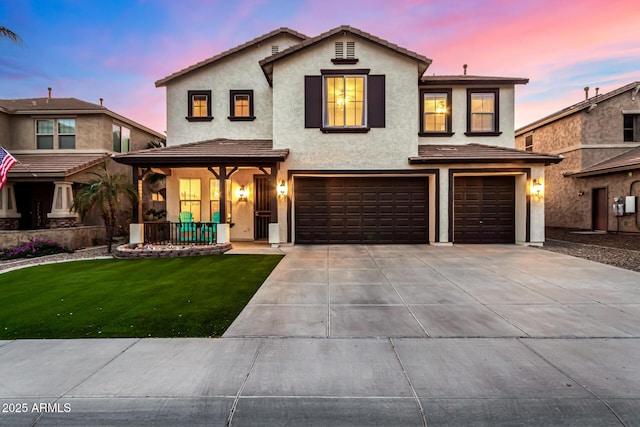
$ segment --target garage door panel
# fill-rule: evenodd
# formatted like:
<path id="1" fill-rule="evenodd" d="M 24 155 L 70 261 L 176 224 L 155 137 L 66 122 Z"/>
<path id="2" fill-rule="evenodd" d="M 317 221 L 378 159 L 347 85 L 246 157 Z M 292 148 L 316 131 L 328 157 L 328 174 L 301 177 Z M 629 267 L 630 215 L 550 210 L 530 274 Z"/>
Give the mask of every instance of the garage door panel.
<path id="1" fill-rule="evenodd" d="M 481 177 L 455 177 L 454 182 L 454 242 L 463 243 L 513 243 L 515 239 L 515 178 L 511 176 L 483 176 Z"/>
<path id="2" fill-rule="evenodd" d="M 399 177 L 332 177 L 328 178 L 314 177 L 298 177 L 294 181 L 295 219 L 295 242 L 303 243 L 428 243 L 428 179 L 424 177 L 419 178 Z M 324 229 L 318 230 L 319 217 L 324 217 Z"/>

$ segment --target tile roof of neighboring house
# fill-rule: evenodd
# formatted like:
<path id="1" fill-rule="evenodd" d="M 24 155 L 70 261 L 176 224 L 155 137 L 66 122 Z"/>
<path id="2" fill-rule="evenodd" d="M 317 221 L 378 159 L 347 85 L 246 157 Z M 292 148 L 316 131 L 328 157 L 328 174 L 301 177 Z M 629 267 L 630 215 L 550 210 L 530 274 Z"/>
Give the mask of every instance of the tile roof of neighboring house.
<path id="1" fill-rule="evenodd" d="M 9 178 L 64 178 L 86 169 L 102 162 L 109 158 L 109 154 L 105 153 L 101 154 L 75 154 L 71 153 L 59 154 L 38 154 L 12 154 L 18 160 L 9 172 Z"/>
<path id="2" fill-rule="evenodd" d="M 123 154 L 113 155 L 113 159 L 119 163 L 149 167 L 154 166 L 160 166 L 177 167 L 181 166 L 202 167 L 215 166 L 219 164 L 225 164 L 237 166 L 273 163 L 284 161 L 289 153 L 289 149 L 273 149 L 273 140 L 243 140 L 216 139 L 165 147 L 141 150 Z"/>
<path id="3" fill-rule="evenodd" d="M 510 163 L 514 162 L 554 164 L 559 162 L 563 159 L 562 156 L 550 155 L 502 147 L 484 145 L 472 143 L 464 145 L 418 145 L 418 156 L 409 158 L 409 164 L 435 164 L 458 163 Z"/>
<path id="4" fill-rule="evenodd" d="M 466 75 L 435 75 L 431 76 L 425 76 L 421 78 L 420 85 L 462 85 L 469 86 L 473 85 L 500 84 L 508 85 L 519 84 L 526 84 L 529 82 L 529 78 L 513 77 L 481 76 Z"/>
<path id="5" fill-rule="evenodd" d="M 516 130 L 516 136 L 526 133 L 567 116 L 581 111 L 590 107 L 591 106 L 631 90 L 635 91 L 635 96 L 640 96 L 638 93 L 640 90 L 640 81 L 636 81 L 607 93 L 592 97 L 588 99 L 575 104 L 557 112 L 542 118 Z"/>
<path id="6" fill-rule="evenodd" d="M 207 65 L 214 63 L 230 56 L 243 50 L 254 46 L 280 35 L 288 35 L 301 40 L 307 39 L 306 35 L 285 27 L 277 29 L 240 45 L 204 60 L 159 80 L 155 82 L 156 87 L 164 86 L 170 81 Z"/>
<path id="7" fill-rule="evenodd" d="M 108 111 L 105 107 L 74 98 L 29 98 L 25 99 L 0 99 L 0 107 L 3 107 L 11 112 L 25 112 L 59 110 L 78 110 L 101 111 Z"/>
<path id="8" fill-rule="evenodd" d="M 640 169 L 640 147 L 636 147 L 622 154 L 589 167 L 577 172 L 568 172 L 564 174 L 565 176 L 580 177 L 599 175 L 635 169 Z"/>
<path id="9" fill-rule="evenodd" d="M 0 99 L 0 110 L 10 114 L 27 114 L 31 115 L 42 114 L 50 115 L 57 114 L 105 114 L 113 118 L 151 134 L 158 138 L 165 139 L 164 135 L 156 131 L 119 114 L 114 112 L 103 106 L 74 98 L 46 98 L 4 99 Z"/>
<path id="10" fill-rule="evenodd" d="M 270 84 L 273 82 L 271 78 L 273 63 L 281 59 L 289 56 L 334 36 L 347 33 L 360 37 L 392 51 L 417 61 L 420 65 L 418 70 L 420 76 L 424 73 L 433 60 L 417 53 L 401 47 L 368 33 L 348 25 L 344 25 L 330 30 L 315 37 L 307 39 L 280 52 L 266 58 L 259 62 Z"/>

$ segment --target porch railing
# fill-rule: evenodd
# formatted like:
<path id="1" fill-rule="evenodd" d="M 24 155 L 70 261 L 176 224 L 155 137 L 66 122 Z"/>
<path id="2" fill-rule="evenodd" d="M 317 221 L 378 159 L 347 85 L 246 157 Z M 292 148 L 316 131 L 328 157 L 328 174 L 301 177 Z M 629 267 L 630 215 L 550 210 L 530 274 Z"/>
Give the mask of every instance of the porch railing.
<path id="1" fill-rule="evenodd" d="M 217 223 L 209 222 L 192 222 L 188 223 L 172 222 L 144 222 L 144 242 L 149 244 L 176 245 L 207 245 L 216 244 L 216 229 Z"/>

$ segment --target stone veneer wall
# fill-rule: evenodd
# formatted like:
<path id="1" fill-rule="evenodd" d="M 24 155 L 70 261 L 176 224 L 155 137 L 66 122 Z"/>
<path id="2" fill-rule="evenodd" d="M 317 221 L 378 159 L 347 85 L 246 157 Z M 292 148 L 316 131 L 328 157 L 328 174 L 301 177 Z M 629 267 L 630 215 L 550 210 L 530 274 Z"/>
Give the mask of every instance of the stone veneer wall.
<path id="1" fill-rule="evenodd" d="M 203 246 L 169 247 L 153 247 L 153 248 L 128 244 L 118 246 L 113 253 L 114 258 L 123 259 L 158 258 L 166 258 L 192 256 L 214 255 L 223 253 L 233 248 L 230 243 Z"/>
<path id="2" fill-rule="evenodd" d="M 19 219 L 17 218 L 0 218 L 0 230 L 17 230 L 19 227 Z"/>
<path id="3" fill-rule="evenodd" d="M 54 229 L 62 228 L 66 228 L 77 227 L 78 223 L 77 217 L 73 217 L 59 218 L 49 218 L 49 228 Z"/>
<path id="4" fill-rule="evenodd" d="M 104 226 L 80 226 L 82 227 L 29 230 L 8 230 L 0 231 L 0 248 L 13 247 L 26 242 L 37 239 L 42 240 L 52 240 L 74 250 L 76 249 L 95 246 L 97 244 L 101 245 L 105 244 L 106 235 Z"/>

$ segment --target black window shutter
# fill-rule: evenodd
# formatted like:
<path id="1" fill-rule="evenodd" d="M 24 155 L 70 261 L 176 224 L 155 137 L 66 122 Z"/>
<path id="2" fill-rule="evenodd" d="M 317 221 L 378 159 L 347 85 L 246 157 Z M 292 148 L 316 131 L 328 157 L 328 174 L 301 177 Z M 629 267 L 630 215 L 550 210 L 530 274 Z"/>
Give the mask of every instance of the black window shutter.
<path id="1" fill-rule="evenodd" d="M 322 128 L 322 76 L 305 76 L 305 128 Z"/>
<path id="2" fill-rule="evenodd" d="M 371 128 L 385 128 L 385 75 L 369 75 L 367 80 L 368 82 L 367 93 L 368 99 L 367 103 L 368 111 L 368 126 Z"/>

